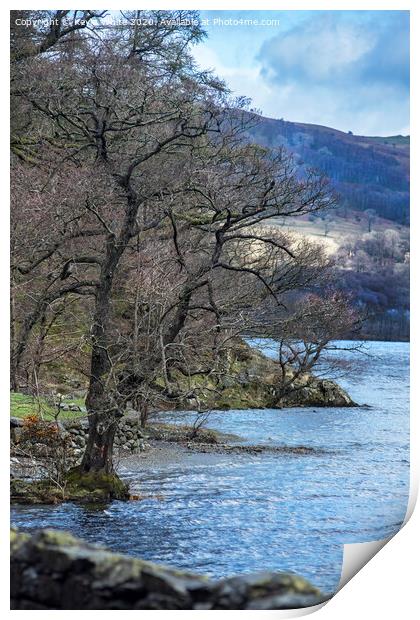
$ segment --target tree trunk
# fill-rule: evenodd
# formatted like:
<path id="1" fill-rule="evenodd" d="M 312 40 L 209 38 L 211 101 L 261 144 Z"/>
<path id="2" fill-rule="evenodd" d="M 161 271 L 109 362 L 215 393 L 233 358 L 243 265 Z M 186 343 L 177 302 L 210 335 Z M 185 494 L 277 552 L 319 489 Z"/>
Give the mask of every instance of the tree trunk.
<path id="1" fill-rule="evenodd" d="M 10 371 L 11 379 L 11 390 L 18 391 L 18 379 L 22 358 L 28 345 L 30 336 L 33 328 L 36 324 L 40 317 L 42 317 L 45 311 L 45 307 L 44 303 L 39 303 L 31 314 L 26 318 L 18 336 L 14 335 L 15 345 L 11 355 Z"/>
<path id="2" fill-rule="evenodd" d="M 102 268 L 96 296 L 96 303 L 92 333 L 92 347 L 90 381 L 86 402 L 89 422 L 89 435 L 81 466 L 82 472 L 99 471 L 106 473 L 113 473 L 113 462 L 112 458 L 114 438 L 119 414 L 108 392 L 107 387 L 111 365 L 109 354 L 109 331 L 110 299 L 113 275 L 117 257 L 109 254 Z"/>
<path id="3" fill-rule="evenodd" d="M 102 264 L 98 283 L 96 289 L 96 300 L 94 318 L 92 329 L 92 346 L 90 380 L 86 403 L 89 421 L 89 435 L 85 451 L 80 468 L 82 473 L 97 472 L 108 474 L 114 473 L 113 462 L 113 444 L 118 421 L 121 414 L 112 396 L 112 387 L 110 383 L 110 375 L 112 368 L 110 353 L 111 336 L 110 331 L 110 322 L 111 294 L 114 275 L 121 257 L 135 229 L 138 206 L 136 196 L 134 192 L 123 186 L 128 191 L 128 201 L 125 219 L 119 236 L 116 238 L 114 234 L 110 234 L 107 240 L 106 256 Z"/>
<path id="4" fill-rule="evenodd" d="M 17 391 L 18 384 L 17 373 L 17 368 L 13 362 L 14 358 L 14 354 L 16 343 L 16 322 L 15 301 L 14 280 L 12 271 L 10 289 L 10 361 L 10 382 L 12 391 Z"/>
<path id="5" fill-rule="evenodd" d="M 112 418 L 108 413 L 104 413 L 97 409 L 89 409 L 89 435 L 81 467 L 83 472 L 100 471 L 109 474 L 114 472 L 113 463 L 113 447 L 115 434 L 117 423 L 117 417 Z"/>
<path id="6" fill-rule="evenodd" d="M 91 501 L 108 501 L 114 499 L 125 500 L 129 498 L 128 486 L 115 473 L 113 463 L 113 450 L 115 434 L 120 413 L 115 403 L 110 383 L 112 368 L 109 348 L 111 343 L 110 322 L 110 301 L 113 277 L 121 254 L 120 248 L 110 240 L 107 250 L 107 256 L 102 266 L 100 277 L 97 287 L 94 321 L 92 328 L 92 347 L 90 381 L 86 402 L 89 422 L 89 435 L 84 455 L 80 466 L 72 469 L 67 475 L 68 488 L 79 497 L 84 496 Z"/>

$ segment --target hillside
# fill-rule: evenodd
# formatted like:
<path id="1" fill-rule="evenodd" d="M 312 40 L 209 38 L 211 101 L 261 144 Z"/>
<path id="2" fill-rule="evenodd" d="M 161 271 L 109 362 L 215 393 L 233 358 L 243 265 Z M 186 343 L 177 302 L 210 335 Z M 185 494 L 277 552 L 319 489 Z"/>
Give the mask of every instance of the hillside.
<path id="1" fill-rule="evenodd" d="M 308 216 L 289 218 L 285 221 L 281 218 L 273 218 L 269 223 L 279 226 L 284 230 L 304 236 L 324 245 L 328 254 L 335 254 L 344 243 L 353 242 L 362 239 L 364 235 L 369 235 L 369 227 L 373 234 L 382 233 L 389 230 L 396 231 L 404 241 L 408 243 L 409 235 L 409 227 L 391 221 L 384 218 L 375 217 L 369 225 L 369 218 L 362 213 L 348 209 L 345 218 L 338 210 L 318 217 Z"/>
<path id="2" fill-rule="evenodd" d="M 407 340 L 409 336 L 409 188 L 410 136 L 371 137 L 359 136 L 322 126 L 271 119 L 254 115 L 255 124 L 249 131 L 249 139 L 273 150 L 283 147 L 295 155 L 296 162 L 301 169 L 314 168 L 323 172 L 331 181 L 339 196 L 338 206 L 331 211 L 294 218 L 272 218 L 270 225 L 311 239 L 324 245 L 336 263 L 336 286 L 351 296 L 356 309 L 366 318 L 361 334 L 366 339 Z"/>
<path id="3" fill-rule="evenodd" d="M 261 145 L 271 148 L 285 147 L 295 155 L 298 166 L 317 168 L 329 177 L 340 196 L 340 210 L 338 215 L 345 215 L 349 209 L 360 211 L 373 210 L 379 217 L 407 225 L 409 221 L 409 183 L 410 141 L 409 136 L 369 137 L 355 135 L 324 126 L 292 122 L 255 116 L 257 123 L 249 132 L 250 138 Z"/>

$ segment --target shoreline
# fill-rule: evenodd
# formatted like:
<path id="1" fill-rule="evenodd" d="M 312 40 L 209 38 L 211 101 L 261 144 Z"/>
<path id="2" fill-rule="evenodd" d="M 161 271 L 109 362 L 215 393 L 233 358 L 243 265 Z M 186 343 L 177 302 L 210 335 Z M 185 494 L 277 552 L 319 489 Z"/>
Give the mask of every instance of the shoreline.
<path id="1" fill-rule="evenodd" d="M 127 471 L 141 471 L 164 467 L 167 465 L 204 464 L 213 458 L 217 461 L 219 456 L 231 456 L 292 455 L 298 456 L 313 455 L 324 455 L 331 452 L 327 450 L 303 445 L 290 446 L 257 444 L 225 443 L 226 441 L 213 443 L 182 440 L 177 439 L 167 440 L 149 439 L 147 449 L 134 453 L 120 452 L 115 455 L 115 468 L 118 474 Z M 21 479 L 37 479 L 37 474 L 33 470 L 31 475 L 24 475 L 29 466 L 25 459 L 12 456 L 10 460 L 10 473 L 12 478 Z M 229 435 L 219 434 L 223 439 Z"/>
<path id="2" fill-rule="evenodd" d="M 128 500 L 140 500 L 148 498 L 142 494 L 141 474 L 155 471 L 165 472 L 175 468 L 189 468 L 214 466 L 227 457 L 251 459 L 266 456 L 322 456 L 331 452 L 327 450 L 303 445 L 290 446 L 255 444 L 226 443 L 227 440 L 238 441 L 239 437 L 212 431 L 213 442 L 209 442 L 189 440 L 176 435 L 170 438 L 148 439 L 147 448 L 138 452 L 120 452 L 115 454 L 115 471 L 128 486 Z M 42 474 L 42 468 L 24 457 L 20 458 L 12 456 L 10 462 L 11 490 L 11 503 L 32 505 L 53 504 L 70 501 L 87 502 L 86 496 L 79 500 L 73 497 L 60 499 L 56 493 L 51 501 L 47 492 L 42 499 L 43 492 L 37 490 L 33 496 L 33 489 L 47 479 Z"/>
<path id="3" fill-rule="evenodd" d="M 124 470 L 135 471 L 142 471 L 149 469 L 161 468 L 165 466 L 192 464 L 206 464 L 212 460 L 218 460 L 218 457 L 231 455 L 240 456 L 281 455 L 293 455 L 297 456 L 314 455 L 324 455 L 330 453 L 327 450 L 300 445 L 294 446 L 274 446 L 259 444 L 252 444 L 248 445 L 220 443 L 215 444 L 191 442 L 157 441 L 149 441 L 150 448 L 143 452 L 137 454 L 121 455 L 117 462 L 116 470 L 122 474 Z"/>

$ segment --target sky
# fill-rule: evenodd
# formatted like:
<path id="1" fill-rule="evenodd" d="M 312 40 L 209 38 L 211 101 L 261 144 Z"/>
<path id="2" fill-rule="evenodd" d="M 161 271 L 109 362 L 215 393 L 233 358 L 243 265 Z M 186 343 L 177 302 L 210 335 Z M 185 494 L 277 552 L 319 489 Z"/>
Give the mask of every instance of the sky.
<path id="1" fill-rule="evenodd" d="M 200 11 L 208 38 L 193 48 L 193 55 L 202 68 L 213 69 L 218 76 L 224 79 L 234 95 L 251 97 L 252 106 L 268 117 L 324 125 L 361 135 L 409 135 L 409 11 Z M 245 23 L 236 25 L 234 20 L 254 20 L 252 25 Z"/>

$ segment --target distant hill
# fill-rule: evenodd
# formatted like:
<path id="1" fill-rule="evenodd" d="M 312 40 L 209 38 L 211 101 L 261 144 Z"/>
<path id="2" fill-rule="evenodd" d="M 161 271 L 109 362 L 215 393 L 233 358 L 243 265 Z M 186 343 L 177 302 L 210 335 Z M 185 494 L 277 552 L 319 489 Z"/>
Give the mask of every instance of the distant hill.
<path id="1" fill-rule="evenodd" d="M 409 180 L 410 136 L 368 137 L 355 135 L 324 126 L 270 119 L 253 114 L 255 124 L 249 131 L 249 140 L 272 149 L 284 147 L 294 155 L 297 165 L 301 168 L 316 168 L 329 177 L 340 198 L 340 205 L 332 212 L 295 218 L 273 218 L 267 225 L 280 227 L 323 244 L 336 261 L 337 287 L 352 297 L 355 308 L 365 319 L 359 337 L 369 339 L 394 340 L 409 340 Z"/>
<path id="2" fill-rule="evenodd" d="M 299 165 L 318 169 L 328 176 L 341 197 L 341 209 L 364 211 L 368 209 L 374 210 L 378 216 L 405 225 L 409 224 L 409 180 L 410 140 L 409 136 L 372 137 L 359 136 L 323 126 L 258 117 L 258 124 L 249 131 L 250 138 L 257 143 L 270 148 L 285 147 L 294 154 Z"/>

